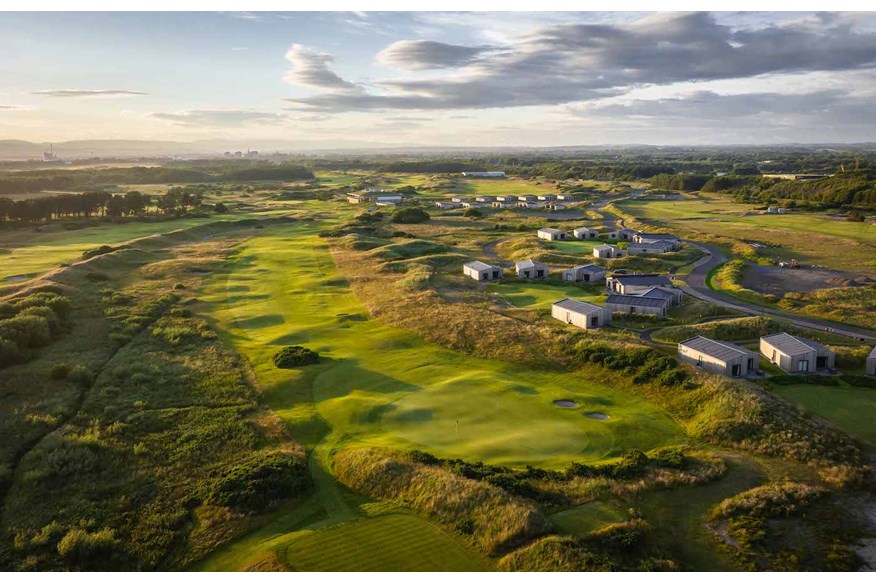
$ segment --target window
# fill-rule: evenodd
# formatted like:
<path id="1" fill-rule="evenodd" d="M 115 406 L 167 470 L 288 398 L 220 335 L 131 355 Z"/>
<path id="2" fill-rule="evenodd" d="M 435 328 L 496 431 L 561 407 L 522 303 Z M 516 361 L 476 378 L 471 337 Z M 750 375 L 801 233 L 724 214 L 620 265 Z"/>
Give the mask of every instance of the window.
<path id="1" fill-rule="evenodd" d="M 591 326 L 597 327 L 598 325 L 599 327 L 599 321 L 598 317 L 595 316 L 591 318 Z"/>
<path id="2" fill-rule="evenodd" d="M 637 311 L 635 306 L 630 306 L 630 314 L 635 314 L 636 312 Z"/>
<path id="3" fill-rule="evenodd" d="M 731 371 L 731 375 L 735 377 L 740 375 L 741 373 L 741 365 L 737 364 L 733 365 Z"/>
<path id="4" fill-rule="evenodd" d="M 798 363 L 798 372 L 808 372 L 809 370 L 809 361 L 807 360 L 800 360 Z"/>

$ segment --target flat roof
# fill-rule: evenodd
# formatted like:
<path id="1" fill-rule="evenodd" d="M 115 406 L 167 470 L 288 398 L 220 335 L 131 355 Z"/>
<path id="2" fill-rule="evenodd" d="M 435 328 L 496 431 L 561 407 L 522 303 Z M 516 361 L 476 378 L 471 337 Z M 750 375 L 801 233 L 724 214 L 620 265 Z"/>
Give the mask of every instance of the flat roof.
<path id="1" fill-rule="evenodd" d="M 824 346 L 817 342 L 791 335 L 785 332 L 782 332 L 762 337 L 761 340 L 765 341 L 778 350 L 788 355 L 797 355 L 811 352 L 812 350 L 827 349 Z"/>
<path id="2" fill-rule="evenodd" d="M 642 296 L 620 295 L 612 294 L 607 297 L 606 304 L 611 304 L 648 307 L 664 307 L 667 303 L 669 299 L 661 298 L 647 298 Z"/>
<path id="3" fill-rule="evenodd" d="M 731 358 L 750 354 L 753 351 L 747 351 L 733 344 L 708 338 L 701 336 L 696 336 L 679 343 L 679 346 L 684 346 L 723 361 L 726 361 Z"/>
<path id="4" fill-rule="evenodd" d="M 472 268 L 480 271 L 481 270 L 498 268 L 498 266 L 494 266 L 480 261 L 475 261 L 464 264 L 465 268 L 466 267 Z"/>
<path id="5" fill-rule="evenodd" d="M 569 298 L 566 298 L 553 304 L 553 306 L 557 306 L 580 314 L 591 314 L 595 312 L 602 312 L 603 307 L 587 302 L 585 302 Z"/>

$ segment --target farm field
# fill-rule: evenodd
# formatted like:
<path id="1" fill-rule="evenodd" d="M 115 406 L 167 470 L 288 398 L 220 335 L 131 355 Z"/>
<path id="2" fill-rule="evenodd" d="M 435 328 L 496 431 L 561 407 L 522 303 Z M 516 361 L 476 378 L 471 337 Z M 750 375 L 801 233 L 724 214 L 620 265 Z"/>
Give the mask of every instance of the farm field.
<path id="1" fill-rule="evenodd" d="M 872 445 L 876 445 L 876 426 L 873 422 L 876 417 L 876 388 L 868 387 L 857 387 L 841 381 L 839 386 L 810 384 L 798 384 L 786 385 L 770 384 L 769 389 L 773 392 L 790 401 L 801 405 L 811 412 L 823 417 Z"/>

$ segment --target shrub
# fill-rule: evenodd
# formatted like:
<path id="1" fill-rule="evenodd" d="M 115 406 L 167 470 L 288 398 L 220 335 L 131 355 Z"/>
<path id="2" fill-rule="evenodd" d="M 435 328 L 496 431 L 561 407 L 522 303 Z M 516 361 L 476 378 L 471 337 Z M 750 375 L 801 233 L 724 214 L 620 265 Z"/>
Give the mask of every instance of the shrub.
<path id="1" fill-rule="evenodd" d="M 468 207 L 463 213 L 463 216 L 476 219 L 482 218 L 484 215 L 480 209 L 472 207 Z"/>
<path id="2" fill-rule="evenodd" d="M 14 341 L 4 338 L 0 338 L 0 367 L 4 367 L 13 365 L 19 363 L 23 360 L 23 356 L 19 347 Z"/>
<path id="3" fill-rule="evenodd" d="M 57 545 L 58 552 L 68 565 L 85 570 L 101 570 L 110 569 L 116 566 L 119 554 L 119 543 L 116 539 L 112 530 L 106 528 L 96 532 L 90 533 L 80 528 L 73 528 L 61 540 Z"/>
<path id="4" fill-rule="evenodd" d="M 39 306 L 47 307 L 54 311 L 61 320 L 65 320 L 69 316 L 70 310 L 70 303 L 68 299 L 55 292 L 49 291 L 45 289 L 38 291 L 16 301 L 15 306 L 20 311 L 30 307 Z"/>
<path id="5" fill-rule="evenodd" d="M 31 315 L 18 315 L 0 322 L 0 338 L 5 338 L 15 342 L 20 348 L 34 348 L 43 346 L 49 343 L 52 335 L 48 321 L 44 318 L 40 316 L 29 314 Z"/>
<path id="6" fill-rule="evenodd" d="M 431 218 L 428 212 L 418 207 L 410 207 L 397 210 L 392 215 L 391 220 L 393 223 L 406 224 L 411 224 L 422 223 L 429 220 Z"/>
<path id="7" fill-rule="evenodd" d="M 212 484 L 207 499 L 208 503 L 231 508 L 246 512 L 259 512 L 275 506 L 287 498 L 301 494 L 310 488 L 312 482 L 306 466 L 302 459 L 291 454 L 276 452 L 274 453 L 261 453 L 223 472 Z"/>
<path id="8" fill-rule="evenodd" d="M 107 245 L 103 245 L 97 248 L 83 252 L 82 257 L 84 259 L 88 259 L 113 252 L 115 249 L 111 246 Z"/>
<path id="9" fill-rule="evenodd" d="M 109 278 L 107 275 L 100 272 L 90 272 L 85 275 L 86 280 L 93 282 L 103 282 L 109 280 Z"/>
<path id="10" fill-rule="evenodd" d="M 316 352 L 301 346 L 294 345 L 285 347 L 273 356 L 273 364 L 278 368 L 289 369 L 315 364 L 319 362 L 319 356 Z"/>
<path id="11" fill-rule="evenodd" d="M 92 375 L 83 365 L 76 365 L 71 367 L 67 375 L 67 378 L 77 384 L 83 387 L 89 387 L 92 382 Z"/>
<path id="12" fill-rule="evenodd" d="M 228 212 L 228 208 L 225 204 L 221 202 L 217 202 L 214 206 L 214 210 L 216 213 L 223 214 Z"/>
<path id="13" fill-rule="evenodd" d="M 70 372 L 69 366 L 62 364 L 53 367 L 50 373 L 50 378 L 54 380 L 62 380 L 67 378 Z"/>
<path id="14" fill-rule="evenodd" d="M 51 308 L 44 306 L 32 306 L 19 312 L 18 316 L 26 316 L 30 315 L 42 318 L 46 321 L 52 336 L 57 336 L 61 331 L 61 320 Z"/>

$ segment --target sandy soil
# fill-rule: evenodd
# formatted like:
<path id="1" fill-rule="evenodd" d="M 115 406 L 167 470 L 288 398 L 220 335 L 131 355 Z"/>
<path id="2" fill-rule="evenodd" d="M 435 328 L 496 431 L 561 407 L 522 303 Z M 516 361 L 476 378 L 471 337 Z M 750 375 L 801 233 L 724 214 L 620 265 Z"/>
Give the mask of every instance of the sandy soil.
<path id="1" fill-rule="evenodd" d="M 746 270 L 743 279 L 743 287 L 763 293 L 773 294 L 780 297 L 789 292 L 809 292 L 824 288 L 844 286 L 844 281 L 858 279 L 862 275 L 842 271 L 817 268 L 784 269 L 777 266 L 767 266 L 751 264 Z"/>

